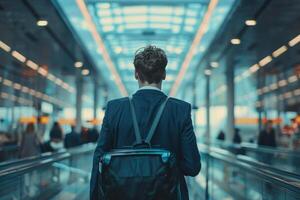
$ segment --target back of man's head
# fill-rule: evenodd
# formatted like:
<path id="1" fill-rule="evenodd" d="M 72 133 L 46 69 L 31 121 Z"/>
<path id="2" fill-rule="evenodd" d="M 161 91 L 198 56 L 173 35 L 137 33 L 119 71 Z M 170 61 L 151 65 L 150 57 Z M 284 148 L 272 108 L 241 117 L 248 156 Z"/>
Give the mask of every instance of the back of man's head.
<path id="1" fill-rule="evenodd" d="M 135 69 L 138 76 L 137 78 L 143 83 L 147 82 L 149 84 L 156 83 L 156 84 L 161 82 L 165 78 L 166 74 L 166 69 L 165 71 L 168 62 L 167 57 L 165 53 L 162 49 L 150 45 L 150 46 L 145 47 L 138 50 L 137 51 L 135 55 L 134 62 Z"/>

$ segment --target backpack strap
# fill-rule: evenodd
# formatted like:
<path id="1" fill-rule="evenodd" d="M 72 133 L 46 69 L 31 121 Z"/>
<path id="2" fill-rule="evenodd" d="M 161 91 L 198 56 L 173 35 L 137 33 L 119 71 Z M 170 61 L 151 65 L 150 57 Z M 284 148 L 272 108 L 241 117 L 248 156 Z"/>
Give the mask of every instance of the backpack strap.
<path id="1" fill-rule="evenodd" d="M 166 104 L 169 98 L 168 96 L 166 99 L 161 105 L 154 120 L 152 125 L 149 131 L 145 140 L 145 143 L 150 144 L 152 138 L 154 134 L 155 130 L 156 129 L 162 114 L 164 110 Z"/>
<path id="2" fill-rule="evenodd" d="M 130 106 L 132 117 L 134 129 L 134 131 L 136 139 L 136 144 L 141 144 L 142 142 L 141 136 L 137 121 L 136 114 L 134 110 L 133 104 L 132 101 L 132 97 L 128 97 L 129 99 Z"/>

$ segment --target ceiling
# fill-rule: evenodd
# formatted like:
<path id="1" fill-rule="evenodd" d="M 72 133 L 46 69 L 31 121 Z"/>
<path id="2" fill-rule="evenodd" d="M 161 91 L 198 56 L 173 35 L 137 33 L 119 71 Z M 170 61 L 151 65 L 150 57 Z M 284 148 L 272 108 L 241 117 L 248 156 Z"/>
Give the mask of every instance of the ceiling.
<path id="1" fill-rule="evenodd" d="M 198 65 L 199 74 L 202 74 L 206 68 L 212 69 L 212 98 L 216 105 L 224 105 L 226 101 L 226 89 L 225 84 L 227 67 L 235 67 L 236 96 L 236 103 L 242 105 L 248 104 L 255 107 L 255 101 L 259 107 L 267 109 L 293 110 L 299 102 L 298 90 L 300 86 L 299 65 L 299 50 L 300 30 L 298 24 L 300 17 L 300 6 L 297 0 L 286 1 L 276 0 L 254 0 L 250 2 L 245 0 L 236 4 L 227 21 L 223 24 L 218 33 Z M 254 26 L 246 26 L 245 21 L 253 18 L 258 23 Z M 241 43 L 237 45 L 230 44 L 232 38 L 239 38 Z M 219 63 L 219 68 L 214 68 L 209 65 L 213 61 Z M 290 44 L 292 40 L 299 41 L 294 45 Z M 200 95 L 204 93 L 199 92 Z"/>
<path id="2" fill-rule="evenodd" d="M 220 1 L 211 12 L 211 21 L 206 25 L 205 16 L 210 12 L 208 8 L 211 2 L 216 2 L 218 1 L 198 0 L 182 0 L 168 1 L 162 0 L 150 1 L 130 0 L 126 1 L 122 0 L 115 1 L 81 0 L 56 0 L 56 4 L 60 12 L 69 23 L 73 31 L 77 34 L 86 50 L 94 59 L 94 61 L 103 74 L 112 91 L 118 92 L 115 96 L 131 94 L 137 89 L 137 84 L 133 74 L 134 67 L 132 63 L 136 50 L 149 44 L 157 46 L 165 50 L 168 57 L 167 74 L 166 80 L 163 85 L 163 89 L 166 93 L 170 93 L 175 82 L 179 77 L 180 73 L 188 56 L 192 54 L 191 49 L 193 45 L 193 54 L 187 66 L 191 69 L 186 71 L 190 73 L 197 63 L 232 6 L 234 2 L 234 0 Z M 206 28 L 204 36 L 201 36 L 201 43 L 194 42 L 198 31 L 201 27 Z M 190 81 L 189 77 L 185 75 L 181 82 Z"/>
<path id="3" fill-rule="evenodd" d="M 300 97 L 299 36 L 300 5 L 297 0 L 282 1 L 278 0 L 245 0 L 241 1 L 227 0 L 156 0 L 152 1 L 140 0 L 25 0 L 19 3 L 8 0 L 1 0 L 0 5 L 0 22 L 1 26 L 0 41 L 0 87 L 1 97 L 0 106 L 8 106 L 12 99 L 17 104 L 28 101 L 34 104 L 45 101 L 61 107 L 75 105 L 75 96 L 76 80 L 81 76 L 85 83 L 84 98 L 87 106 L 92 106 L 93 102 L 92 98 L 95 85 L 111 98 L 132 94 L 138 88 L 133 75 L 134 68 L 132 63 L 136 49 L 151 44 L 163 48 L 166 52 L 169 59 L 167 70 L 167 78 L 162 89 L 167 93 L 191 101 L 194 94 L 192 87 L 196 86 L 197 102 L 204 102 L 204 70 L 208 68 L 212 69 L 212 98 L 215 105 L 224 105 L 226 101 L 225 73 L 228 66 L 235 68 L 236 100 L 237 104 L 249 104 L 272 109 L 279 107 L 282 110 L 295 110 L 299 107 Z M 45 27 L 40 27 L 35 24 L 40 19 L 47 19 L 49 24 Z M 256 26 L 247 26 L 244 21 L 248 19 L 256 19 Z M 26 57 L 24 62 L 13 55 L 14 50 Z M 237 37 L 242 42 L 238 45 L 231 45 L 230 40 Z M 91 73 L 87 76 L 81 75 L 82 69 L 89 69 Z M 74 63 L 78 61 L 83 63 L 83 68 L 75 68 Z M 28 60 L 37 64 L 36 69 L 31 68 Z M 219 67 L 212 67 L 211 62 L 217 62 Z M 9 46 L 9 51 L 5 51 L 3 44 Z"/>
<path id="4" fill-rule="evenodd" d="M 76 69 L 73 64 L 77 61 L 81 61 L 85 64 L 83 68 L 89 69 L 91 74 L 97 74 L 98 79 L 100 76 L 93 68 L 88 56 L 83 52 L 72 34 L 51 2 L 47 0 L 26 0 L 18 2 L 7 0 L 2 0 L 0 3 L 0 22 L 1 26 L 0 39 L 0 106 L 9 107 L 13 105 L 25 105 L 36 106 L 44 101 L 53 104 L 56 108 L 75 106 L 75 100 L 76 76 L 82 77 L 87 84 L 93 80 L 89 76 L 81 76 L 81 69 Z M 48 25 L 44 27 L 37 26 L 37 21 L 41 19 L 47 19 Z M 92 95 L 86 91 L 85 95 Z"/>

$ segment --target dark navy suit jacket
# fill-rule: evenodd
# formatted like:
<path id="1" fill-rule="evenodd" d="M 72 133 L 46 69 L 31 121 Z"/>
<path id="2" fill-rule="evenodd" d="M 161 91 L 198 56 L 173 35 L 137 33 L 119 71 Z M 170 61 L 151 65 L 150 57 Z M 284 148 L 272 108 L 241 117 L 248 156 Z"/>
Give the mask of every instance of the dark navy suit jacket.
<path id="1" fill-rule="evenodd" d="M 180 179 L 180 187 L 183 200 L 188 200 L 188 191 L 184 176 L 196 176 L 199 172 L 201 167 L 200 156 L 197 146 L 191 118 L 191 105 L 183 101 L 174 98 L 170 98 L 167 103 L 151 142 L 152 145 L 158 145 L 162 148 L 167 149 L 176 154 L 179 167 L 181 172 Z M 99 168 L 99 161 L 104 152 L 106 152 L 114 148 L 132 145 L 135 141 L 133 125 L 128 98 L 122 98 L 108 102 L 98 142 L 94 155 L 92 174 L 90 186 L 90 199 L 97 199 Z M 135 110 L 139 127 L 141 132 L 142 138 L 145 139 L 159 107 L 161 104 L 167 97 L 163 92 L 151 89 L 143 89 L 137 91 L 133 96 L 132 100 Z"/>

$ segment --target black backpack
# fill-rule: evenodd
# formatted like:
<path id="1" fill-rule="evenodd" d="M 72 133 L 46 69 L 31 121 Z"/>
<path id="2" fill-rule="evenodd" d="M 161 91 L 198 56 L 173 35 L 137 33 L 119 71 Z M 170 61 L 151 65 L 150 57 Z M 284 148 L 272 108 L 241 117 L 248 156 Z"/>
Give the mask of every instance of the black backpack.
<path id="1" fill-rule="evenodd" d="M 136 142 L 129 148 L 114 149 L 111 151 L 104 154 L 101 158 L 99 168 L 100 174 L 99 178 L 100 190 L 100 199 L 107 200 L 174 200 L 181 199 L 177 162 L 174 154 L 168 150 L 151 147 L 151 140 L 167 102 L 168 98 L 161 105 L 145 140 L 143 141 L 139 130 L 135 113 L 131 98 L 129 98 L 130 105 L 133 121 Z"/>

